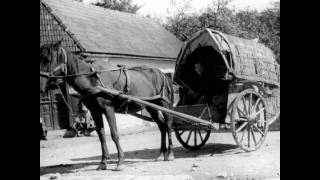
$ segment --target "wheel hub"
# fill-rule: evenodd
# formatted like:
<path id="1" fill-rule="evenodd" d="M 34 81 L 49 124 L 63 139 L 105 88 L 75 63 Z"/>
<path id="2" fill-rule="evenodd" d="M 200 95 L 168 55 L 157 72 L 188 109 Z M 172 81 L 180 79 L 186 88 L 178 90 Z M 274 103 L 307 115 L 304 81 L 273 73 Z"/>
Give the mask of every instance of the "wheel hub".
<path id="1" fill-rule="evenodd" d="M 248 124 L 251 125 L 255 124 L 256 122 L 256 118 L 253 114 L 252 112 L 247 119 L 248 119 Z"/>

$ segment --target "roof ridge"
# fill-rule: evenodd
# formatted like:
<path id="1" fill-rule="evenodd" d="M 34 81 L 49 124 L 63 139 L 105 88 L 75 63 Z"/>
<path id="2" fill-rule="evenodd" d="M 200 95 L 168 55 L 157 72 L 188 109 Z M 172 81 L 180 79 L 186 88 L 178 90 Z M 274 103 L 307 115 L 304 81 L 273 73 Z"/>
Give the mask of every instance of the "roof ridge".
<path id="1" fill-rule="evenodd" d="M 114 13 L 125 15 L 131 16 L 144 19 L 145 20 L 152 21 L 153 23 L 152 19 L 149 18 L 142 15 L 126 12 L 110 9 L 98 6 L 95 5 L 90 3 L 88 4 L 86 4 L 86 3 L 74 0 L 59 0 L 62 1 L 76 3 L 76 4 L 81 6 L 85 8 L 93 8 L 99 10 L 100 12 L 107 11 Z M 49 1 L 47 0 L 39 0 L 42 1 Z M 56 1 L 58 0 L 54 0 Z"/>

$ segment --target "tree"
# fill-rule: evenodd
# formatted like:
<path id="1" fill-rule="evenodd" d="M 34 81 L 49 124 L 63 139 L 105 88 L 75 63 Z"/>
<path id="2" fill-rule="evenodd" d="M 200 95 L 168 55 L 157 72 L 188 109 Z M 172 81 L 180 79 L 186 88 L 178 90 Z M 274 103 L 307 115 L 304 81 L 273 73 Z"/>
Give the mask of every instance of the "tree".
<path id="1" fill-rule="evenodd" d="M 168 18 L 168 22 L 163 26 L 168 30 L 177 36 L 180 40 L 184 41 L 188 39 L 196 32 L 204 28 L 210 28 L 230 34 L 237 34 L 237 28 L 233 25 L 237 25 L 237 20 L 234 15 L 234 11 L 226 7 L 232 0 L 218 0 L 217 2 L 213 1 L 211 6 L 208 7 L 203 13 L 199 15 L 195 14 L 188 15 L 186 12 L 188 6 L 183 6 L 182 8 L 178 9 L 178 13 L 172 18 Z"/>
<path id="2" fill-rule="evenodd" d="M 237 12 L 236 15 L 235 15 L 239 23 L 238 22 L 238 27 L 237 27 L 239 30 L 238 36 L 243 38 L 250 39 L 258 38 L 261 39 L 261 37 L 259 33 L 261 30 L 261 24 L 259 19 L 260 15 L 256 10 L 252 10 L 246 9 L 247 10 L 242 10 Z"/>
<path id="3" fill-rule="evenodd" d="M 259 33 L 264 35 L 261 42 L 265 44 L 272 49 L 276 56 L 278 63 L 280 63 L 280 3 L 276 2 L 277 3 L 274 3 L 272 8 L 267 9 L 262 12 L 259 18 L 260 21 L 262 25 L 261 26 L 263 31 Z"/>
<path id="4" fill-rule="evenodd" d="M 272 8 L 269 8 L 261 12 L 254 10 L 244 9 L 246 10 L 237 11 L 230 9 L 227 5 L 232 1 L 228 0 L 219 0 L 214 2 L 202 13 L 200 15 L 194 14 L 189 15 L 185 13 L 185 9 L 180 9 L 176 15 L 168 19 L 167 23 L 163 25 L 166 29 L 176 35 L 176 37 L 182 41 L 188 40 L 196 32 L 205 28 L 211 28 L 222 32 L 228 34 L 248 39 L 253 39 L 258 38 L 260 43 L 264 44 L 271 49 L 272 49 L 276 56 L 277 61 L 280 62 L 280 3 L 274 3 Z"/>
<path id="5" fill-rule="evenodd" d="M 135 4 L 134 3 L 133 5 L 132 0 L 103 0 L 102 2 L 98 2 L 94 4 L 94 5 L 102 7 L 108 9 L 116 10 L 118 11 L 130 13 L 134 14 L 142 7 Z"/>

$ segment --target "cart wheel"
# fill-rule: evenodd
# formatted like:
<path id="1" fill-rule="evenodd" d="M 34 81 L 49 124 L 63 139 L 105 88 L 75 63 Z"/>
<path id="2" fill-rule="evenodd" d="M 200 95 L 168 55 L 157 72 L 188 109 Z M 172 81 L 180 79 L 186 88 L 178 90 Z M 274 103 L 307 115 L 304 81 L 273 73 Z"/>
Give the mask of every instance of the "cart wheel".
<path id="1" fill-rule="evenodd" d="M 175 134 L 178 140 L 183 146 L 184 147 L 191 150 L 197 150 L 201 148 L 205 144 L 209 137 L 211 132 L 211 130 L 200 130 L 196 129 L 198 130 L 175 130 Z"/>
<path id="2" fill-rule="evenodd" d="M 266 116 L 266 106 L 265 99 L 258 93 L 252 89 L 248 89 L 243 91 L 236 97 L 232 110 L 231 125 L 233 137 L 240 148 L 248 152 L 257 150 L 263 143 L 267 135 L 268 129 L 268 124 Z"/>

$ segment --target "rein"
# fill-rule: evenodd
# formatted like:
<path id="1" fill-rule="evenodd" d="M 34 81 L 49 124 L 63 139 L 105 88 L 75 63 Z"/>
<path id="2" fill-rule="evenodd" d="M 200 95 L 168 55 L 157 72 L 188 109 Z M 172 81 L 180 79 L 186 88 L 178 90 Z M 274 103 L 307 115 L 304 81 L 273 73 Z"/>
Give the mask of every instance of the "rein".
<path id="1" fill-rule="evenodd" d="M 129 91 L 129 82 L 130 84 L 129 76 L 127 73 L 128 68 L 125 66 L 118 65 L 118 68 L 114 69 L 110 69 L 106 70 L 96 71 L 92 63 L 89 63 L 90 67 L 90 68 L 92 72 L 85 73 L 81 73 L 68 75 L 68 67 L 67 69 L 68 57 L 66 51 L 62 46 L 60 49 L 64 57 L 63 58 L 63 63 L 60 64 L 51 71 L 49 72 L 44 71 L 40 71 L 40 76 L 50 79 L 61 79 L 63 80 L 67 78 L 70 78 L 82 76 L 96 76 L 99 82 L 102 87 L 106 87 L 105 86 L 101 80 L 100 75 L 98 75 L 104 72 L 120 71 L 120 73 L 117 81 L 113 83 L 113 86 L 117 84 L 117 82 L 118 84 L 122 74 L 124 74 L 126 78 L 125 85 L 123 92 L 126 93 Z M 63 100 L 65 104 L 66 104 L 70 111 L 72 111 L 72 109 L 69 105 L 63 95 Z M 63 75 L 55 75 L 55 73 L 60 70 L 63 72 Z M 60 86 L 56 83 L 53 84 L 58 87 L 61 93 L 62 93 Z"/>
<path id="2" fill-rule="evenodd" d="M 71 107 L 65 98 L 61 89 L 60 85 L 58 83 L 54 83 L 58 88 L 61 94 L 62 94 L 62 98 L 65 104 L 71 112 L 73 115 L 73 111 Z"/>
<path id="3" fill-rule="evenodd" d="M 61 48 L 62 52 L 64 56 L 64 62 L 58 66 L 53 70 L 49 72 L 41 71 L 40 72 L 40 76 L 50 78 L 61 79 L 73 77 L 86 76 L 91 76 L 98 73 L 101 73 L 110 71 L 121 70 L 122 68 L 115 69 L 113 70 L 109 70 L 95 71 L 91 63 L 90 62 L 91 68 L 93 72 L 87 73 L 82 73 L 70 75 L 66 74 L 68 73 L 67 66 L 67 54 L 64 48 Z M 59 70 L 62 69 L 62 70 L 64 74 L 65 75 L 59 76 L 53 74 Z"/>

